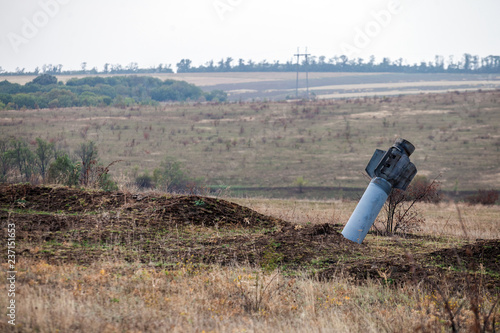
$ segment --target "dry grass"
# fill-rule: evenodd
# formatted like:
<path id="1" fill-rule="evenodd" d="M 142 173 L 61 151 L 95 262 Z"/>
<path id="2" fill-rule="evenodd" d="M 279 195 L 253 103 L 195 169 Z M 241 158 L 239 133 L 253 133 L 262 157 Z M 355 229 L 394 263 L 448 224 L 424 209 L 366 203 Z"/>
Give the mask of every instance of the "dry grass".
<path id="1" fill-rule="evenodd" d="M 49 264 L 43 261 L 18 256 L 16 286 L 17 324 L 14 328 L 3 320 L 0 324 L 0 331 L 25 332 L 432 332 L 449 330 L 451 323 L 447 308 L 457 313 L 453 321 L 461 331 L 472 331 L 477 322 L 473 309 L 473 300 L 477 298 L 480 308 L 478 320 L 482 321 L 497 299 L 498 293 L 479 290 L 473 295 L 461 286 L 457 294 L 454 284 L 438 289 L 421 288 L 421 284 L 395 285 L 368 279 L 361 284 L 338 271 L 327 281 L 322 281 L 306 272 L 268 271 L 259 267 L 239 265 L 233 266 L 205 265 L 189 261 L 180 261 L 173 267 L 167 269 L 134 262 L 127 262 L 111 254 L 88 266 L 67 263 Z M 438 205 L 419 203 L 418 208 L 427 220 L 421 234 L 464 237 L 461 220 L 467 229 L 467 238 L 499 238 L 499 206 L 466 206 L 442 203 Z M 295 201 L 260 199 L 239 199 L 234 200 L 260 212 L 298 223 L 345 223 L 354 208 L 355 201 Z M 366 240 L 373 246 L 383 247 L 383 240 L 373 240 L 371 234 Z M 7 295 L 6 284 L 1 284 L 0 294 Z M 1 297 L 0 306 L 6 307 L 7 298 Z M 7 264 L 2 264 L 2 272 L 7 271 Z M 500 316 L 498 307 L 492 315 Z"/>
<path id="2" fill-rule="evenodd" d="M 470 240 L 481 239 L 500 239 L 500 206 L 469 205 L 464 203 L 443 202 L 438 204 L 422 203 L 416 203 L 415 208 L 425 220 L 418 234 L 426 235 L 447 236 L 463 238 Z M 348 200 L 321 201 L 299 200 L 288 200 L 248 198 L 244 199 L 232 199 L 232 200 L 266 215 L 275 216 L 294 223 L 305 224 L 309 223 L 318 224 L 327 222 L 345 224 L 348 220 L 354 209 L 357 202 Z M 379 224 L 385 219 L 383 210 L 377 220 Z"/>
<path id="3" fill-rule="evenodd" d="M 305 276 L 288 277 L 278 272 L 268 274 L 250 267 L 206 267 L 202 269 L 188 263 L 180 264 L 173 270 L 159 270 L 132 263 L 108 261 L 99 262 L 87 267 L 63 264 L 53 265 L 31 260 L 21 260 L 18 265 L 18 323 L 13 332 L 253 332 L 322 332 L 326 331 L 391 332 L 439 331 L 448 326 L 442 297 L 434 293 L 427 293 L 412 287 L 391 288 L 368 281 L 364 286 L 356 286 L 340 274 L 336 279 L 324 282 Z M 460 312 L 462 325 L 469 328 L 473 322 L 473 313 L 465 308 Z M 482 306 L 489 308 L 494 300 L 489 296 L 481 295 Z M 451 298 L 450 305 L 456 309 L 463 299 Z M 1 306 L 7 305 L 2 297 Z M 4 283 L 1 292 L 6 292 Z M 0 327 L 7 328 L 3 322 Z"/>
<path id="4" fill-rule="evenodd" d="M 442 189 L 449 191 L 469 191 L 499 187 L 498 164 L 500 137 L 497 133 L 500 116 L 498 102 L 500 95 L 499 91 L 469 93 L 408 96 L 383 99 L 369 99 L 311 102 L 305 103 L 237 103 L 214 105 L 201 104 L 163 105 L 158 107 L 136 106 L 122 109 L 111 107 L 0 111 L 0 140 L 15 136 L 34 143 L 37 137 L 56 143 L 56 148 L 72 152 L 86 140 L 96 141 L 103 164 L 119 160 L 124 161 L 111 168 L 110 173 L 114 177 L 124 174 L 130 179 L 147 171 L 151 174 L 167 156 L 182 162 L 193 177 L 204 179 L 208 186 L 231 186 L 236 196 L 244 193 L 238 192 L 238 186 L 262 189 L 281 187 L 283 193 L 272 192 L 276 197 L 323 198 L 340 198 L 339 188 L 345 188 L 344 196 L 355 196 L 347 189 L 367 187 L 364 171 L 367 162 L 375 149 L 386 149 L 392 145 L 396 137 L 405 137 L 417 147 L 412 159 L 421 174 L 433 179 L 441 172 Z M 293 181 L 302 176 L 308 183 L 304 193 L 297 192 Z"/>

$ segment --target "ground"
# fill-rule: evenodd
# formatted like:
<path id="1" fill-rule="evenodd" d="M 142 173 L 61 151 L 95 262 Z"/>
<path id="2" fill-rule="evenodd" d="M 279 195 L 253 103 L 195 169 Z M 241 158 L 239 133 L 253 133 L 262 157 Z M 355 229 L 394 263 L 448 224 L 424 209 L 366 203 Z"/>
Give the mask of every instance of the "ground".
<path id="1" fill-rule="evenodd" d="M 18 249 L 22 256 L 53 263 L 74 263 L 85 265 L 106 258 L 118 256 L 129 262 L 139 262 L 162 269 L 174 267 L 179 262 L 189 262 L 195 265 L 226 264 L 256 265 L 271 271 L 278 267 L 289 274 L 305 269 L 311 274 L 327 280 L 342 270 L 360 283 L 367 279 L 377 279 L 385 283 L 400 284 L 425 281 L 431 284 L 443 282 L 461 285 L 478 280 L 490 291 L 500 291 L 500 240 L 494 239 L 466 242 L 449 238 L 420 235 L 407 235 L 403 238 L 385 238 L 359 245 L 344 238 L 341 234 L 342 224 L 295 224 L 260 213 L 223 199 L 193 195 L 186 196 L 153 194 L 134 195 L 129 193 L 81 190 L 64 187 L 49 187 L 26 185 L 1 185 L 0 199 L 2 223 L 15 223 Z"/>

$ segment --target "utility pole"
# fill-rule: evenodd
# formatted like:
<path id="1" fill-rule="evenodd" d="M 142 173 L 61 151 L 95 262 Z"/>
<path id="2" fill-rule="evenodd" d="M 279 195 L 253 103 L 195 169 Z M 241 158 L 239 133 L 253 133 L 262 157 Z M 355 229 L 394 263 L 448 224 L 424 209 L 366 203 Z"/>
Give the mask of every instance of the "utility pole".
<path id="1" fill-rule="evenodd" d="M 299 60 L 301 56 L 304 56 L 305 58 L 306 75 L 307 99 L 309 99 L 309 95 L 308 76 L 308 56 L 311 55 L 307 53 L 307 46 L 306 49 L 306 53 L 302 54 L 300 52 L 299 46 L 297 49 L 297 53 L 293 55 L 297 57 L 297 62 L 296 66 L 297 70 L 296 79 L 296 98 L 298 98 L 298 88 L 299 76 L 300 60 Z"/>
<path id="2" fill-rule="evenodd" d="M 306 88 L 307 96 L 306 94 L 308 101 L 309 99 L 309 92 L 308 75 L 308 56 L 311 55 L 307 53 L 307 48 L 306 46 L 305 53 L 305 60 L 306 60 L 305 64 L 306 70 Z"/>

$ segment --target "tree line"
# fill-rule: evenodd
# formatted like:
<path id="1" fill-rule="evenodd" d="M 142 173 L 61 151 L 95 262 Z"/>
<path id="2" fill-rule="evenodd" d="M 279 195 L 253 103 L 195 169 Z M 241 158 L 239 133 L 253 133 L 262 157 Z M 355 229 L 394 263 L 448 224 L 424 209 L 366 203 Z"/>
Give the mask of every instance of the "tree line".
<path id="1" fill-rule="evenodd" d="M 442 56 L 436 55 L 433 61 L 423 61 L 419 63 L 409 64 L 402 58 L 392 60 L 386 56 L 377 62 L 374 56 L 370 56 L 368 60 L 361 58 L 350 58 L 345 55 L 335 56 L 328 58 L 324 56 L 309 56 L 307 61 L 303 58 L 299 64 L 292 60 L 284 62 L 263 60 L 259 62 L 252 60 L 241 59 L 236 60 L 230 57 L 217 61 L 211 60 L 199 66 L 194 66 L 191 60 L 187 58 L 180 60 L 176 65 L 177 73 L 214 72 L 291 72 L 298 70 L 316 72 L 390 72 L 413 73 L 472 73 L 481 74 L 500 73 L 500 56 L 491 55 L 483 57 L 466 53 L 459 60 L 451 56 L 446 59 Z M 19 67 L 14 71 L 9 72 L 0 68 L 0 75 L 38 75 L 42 74 L 63 75 L 130 74 L 163 73 L 173 73 L 170 63 L 141 69 L 135 61 L 125 66 L 106 63 L 101 70 L 96 67 L 89 69 L 86 62 L 82 62 L 80 70 L 71 70 L 63 71 L 63 65 L 44 64 L 41 68 L 37 67 L 31 72 Z"/>
<path id="2" fill-rule="evenodd" d="M 40 138 L 30 141 L 20 138 L 10 137 L 12 138 L 0 138 L 0 183 L 6 183 L 27 182 L 33 184 L 59 184 L 69 186 L 78 186 L 108 190 L 117 190 L 118 186 L 109 174 L 109 170 L 112 165 L 122 161 L 115 161 L 106 166 L 100 160 L 98 146 L 92 141 L 86 141 L 81 143 L 72 154 L 65 150 L 57 148 L 53 140 L 46 141 Z M 141 189 L 154 188 L 171 192 L 192 192 L 199 188 L 203 182 L 203 178 L 194 178 L 189 175 L 182 163 L 171 157 L 166 157 L 159 167 L 154 170 L 151 177 L 148 172 L 135 176 L 134 184 Z"/>
<path id="3" fill-rule="evenodd" d="M 0 182 L 28 182 L 34 184 L 46 183 L 97 188 L 108 190 L 116 190 L 117 186 L 108 173 L 111 165 L 105 166 L 100 162 L 98 149 L 93 141 L 82 142 L 72 155 L 65 151 L 57 149 L 54 143 L 37 137 L 32 143 L 20 138 L 2 138 L 0 142 Z"/>
<path id="4" fill-rule="evenodd" d="M 42 74 L 24 85 L 10 82 L 6 80 L 0 82 L 0 109 L 17 109 L 52 108 L 82 106 L 110 106 L 123 107 L 136 104 L 155 105 L 163 101 L 223 101 L 227 100 L 227 94 L 219 89 L 209 92 L 204 92 L 198 87 L 184 81 L 166 80 L 145 76 L 118 76 L 104 77 L 92 76 L 81 78 L 73 78 L 64 83 L 51 74 Z"/>
<path id="5" fill-rule="evenodd" d="M 216 63 L 212 60 L 200 66 L 193 66 L 191 59 L 183 59 L 176 64 L 178 73 L 201 72 L 292 72 L 297 70 L 315 72 L 389 72 L 412 73 L 474 73 L 479 74 L 500 73 L 500 56 L 489 56 L 481 58 L 476 55 L 464 54 L 462 58 L 456 61 L 451 57 L 445 62 L 444 57 L 436 55 L 434 61 L 422 62 L 415 64 L 408 64 L 401 58 L 395 60 L 385 57 L 380 62 L 376 62 L 373 55 L 367 60 L 360 58 L 355 58 L 349 59 L 346 55 L 336 56 L 328 59 L 324 56 L 310 56 L 307 60 L 303 58 L 299 64 L 290 60 L 284 63 L 278 61 L 270 62 L 266 60 L 257 63 L 251 60 L 246 61 L 240 58 L 236 61 L 230 57 L 223 59 Z"/>
<path id="6" fill-rule="evenodd" d="M 40 67 L 38 65 L 33 71 L 29 71 L 24 68 L 18 67 L 13 71 L 6 71 L 0 65 L 0 75 L 38 75 L 42 74 L 63 75 L 84 75 L 107 74 L 139 74 L 162 73 L 173 73 L 173 71 L 170 64 L 161 64 L 147 68 L 140 68 L 137 62 L 133 62 L 124 66 L 120 64 L 112 64 L 108 63 L 104 64 L 103 69 L 99 71 L 97 67 L 89 68 L 88 69 L 86 61 L 81 64 L 81 70 L 63 70 L 63 65 L 61 64 L 53 65 L 55 64 L 45 64 Z"/>

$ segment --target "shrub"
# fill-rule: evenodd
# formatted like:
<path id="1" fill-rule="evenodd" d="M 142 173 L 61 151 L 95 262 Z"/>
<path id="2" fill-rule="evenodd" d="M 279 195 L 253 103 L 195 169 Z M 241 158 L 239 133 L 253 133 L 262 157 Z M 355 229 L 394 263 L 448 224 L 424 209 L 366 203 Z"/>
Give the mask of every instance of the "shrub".
<path id="1" fill-rule="evenodd" d="M 172 158 L 167 158 L 160 164 L 160 168 L 154 169 L 153 176 L 154 182 L 156 186 L 168 191 L 180 192 L 184 192 L 190 189 L 196 188 L 201 181 L 201 180 L 192 178 L 187 174 L 185 172 L 182 163 Z"/>
<path id="2" fill-rule="evenodd" d="M 480 190 L 476 193 L 465 198 L 465 201 L 470 204 L 471 204 L 494 205 L 498 200 L 499 196 L 499 192 L 496 190 L 490 189 L 492 190 Z"/>
<path id="3" fill-rule="evenodd" d="M 81 162 L 80 175 L 79 177 L 81 185 L 93 188 L 99 188 L 105 190 L 117 190 L 118 187 L 109 174 L 109 169 L 111 166 L 120 161 L 114 161 L 107 166 L 103 166 L 99 161 L 98 148 L 92 140 L 81 144 L 79 149 L 76 150 L 76 155 L 80 158 Z"/>
<path id="4" fill-rule="evenodd" d="M 38 76 L 34 79 L 32 81 L 33 84 L 46 85 L 57 84 L 57 78 L 54 76 L 47 74 L 43 74 Z"/>
<path id="5" fill-rule="evenodd" d="M 418 202 L 423 202 L 438 203 L 442 200 L 442 196 L 440 190 L 438 182 L 430 181 L 426 176 L 416 176 L 411 183 L 407 190 L 405 194 L 405 201 L 411 201 L 415 200 Z"/>
<path id="6" fill-rule="evenodd" d="M 152 177 L 146 172 L 145 174 L 137 176 L 135 179 L 135 184 L 141 189 L 149 189 L 153 187 L 154 187 L 153 177 Z"/>
<path id="7" fill-rule="evenodd" d="M 439 190 L 439 183 L 435 180 L 429 181 L 425 176 L 417 176 L 412 182 L 405 192 L 396 188 L 392 190 L 385 204 L 386 217 L 385 224 L 385 234 L 393 234 L 399 231 L 405 233 L 418 229 L 421 224 L 425 223 L 425 219 L 419 213 L 414 206 L 416 202 L 432 202 L 436 203 L 440 201 Z"/>
<path id="8" fill-rule="evenodd" d="M 50 164 L 48 171 L 48 182 L 58 184 L 63 184 L 67 186 L 75 186 L 78 184 L 80 175 L 80 165 L 72 161 L 66 153 L 61 155 L 57 156 L 56 160 Z"/>
<path id="9" fill-rule="evenodd" d="M 36 106 L 36 101 L 34 97 L 30 94 L 20 93 L 13 96 L 13 101 L 12 101 L 16 106 L 17 109 L 20 109 L 24 107 L 30 109 L 34 109 Z"/>

